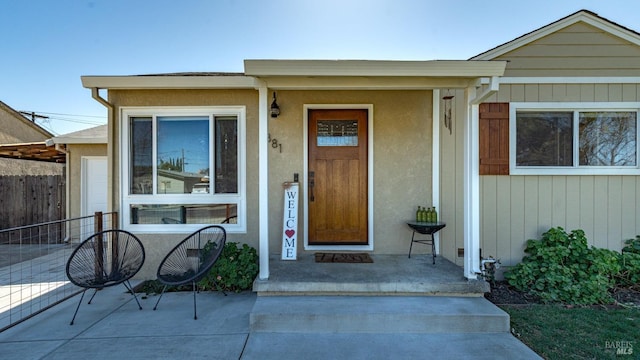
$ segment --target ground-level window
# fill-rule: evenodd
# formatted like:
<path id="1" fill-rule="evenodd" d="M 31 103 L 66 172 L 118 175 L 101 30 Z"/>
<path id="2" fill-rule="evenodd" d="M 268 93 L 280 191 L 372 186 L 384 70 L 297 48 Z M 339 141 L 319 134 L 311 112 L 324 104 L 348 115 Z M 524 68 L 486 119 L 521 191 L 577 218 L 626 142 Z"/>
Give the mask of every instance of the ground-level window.
<path id="1" fill-rule="evenodd" d="M 125 227 L 142 231 L 191 230 L 207 224 L 223 224 L 231 231 L 242 231 L 246 230 L 245 201 L 244 147 L 245 141 L 245 107 L 207 107 L 181 108 L 125 108 L 122 112 L 121 135 L 122 153 L 122 212 Z"/>
<path id="2" fill-rule="evenodd" d="M 511 103 L 511 174 L 598 174 L 639 173 L 638 148 L 638 104 L 632 103 L 601 104 L 596 107 L 592 104 L 533 103 Z"/>

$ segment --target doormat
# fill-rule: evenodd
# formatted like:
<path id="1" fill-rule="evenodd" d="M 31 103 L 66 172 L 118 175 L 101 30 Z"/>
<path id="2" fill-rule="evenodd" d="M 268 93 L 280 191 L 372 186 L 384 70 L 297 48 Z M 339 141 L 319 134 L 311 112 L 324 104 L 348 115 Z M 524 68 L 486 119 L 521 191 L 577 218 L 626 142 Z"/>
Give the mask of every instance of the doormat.
<path id="1" fill-rule="evenodd" d="M 373 259 L 366 253 L 315 253 L 315 262 L 322 263 L 373 263 Z"/>

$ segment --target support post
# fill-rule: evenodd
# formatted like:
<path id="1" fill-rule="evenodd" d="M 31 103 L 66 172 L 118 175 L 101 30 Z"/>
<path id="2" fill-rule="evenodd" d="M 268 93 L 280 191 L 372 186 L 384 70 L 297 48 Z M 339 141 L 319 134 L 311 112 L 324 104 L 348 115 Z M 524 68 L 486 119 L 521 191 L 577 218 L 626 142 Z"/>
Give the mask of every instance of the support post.
<path id="1" fill-rule="evenodd" d="M 479 140 L 478 136 L 479 126 L 478 122 L 479 112 L 479 105 L 471 100 L 476 98 L 476 90 L 474 86 L 470 86 L 465 91 L 465 103 L 467 104 L 466 117 L 464 124 L 464 192 L 464 274 L 469 279 L 477 279 L 477 274 L 480 273 L 479 264 L 479 242 L 480 234 L 479 213 L 480 209 L 479 204 Z"/>
<path id="2" fill-rule="evenodd" d="M 440 105 L 440 90 L 434 88 L 432 98 L 432 158 L 432 204 L 436 209 L 442 213 L 439 202 L 440 198 Z M 432 235 L 436 254 L 440 254 L 439 234 L 437 232 Z"/>
<path id="3" fill-rule="evenodd" d="M 103 222 L 103 213 L 99 211 L 94 213 L 94 233 L 98 233 L 104 230 Z"/>
<path id="4" fill-rule="evenodd" d="M 268 206 L 268 126 L 268 108 L 268 89 L 264 83 L 258 88 L 259 96 L 259 117 L 258 136 L 259 158 L 259 172 L 258 176 L 259 198 L 259 258 L 260 266 L 258 276 L 260 280 L 267 280 L 269 277 L 269 229 Z"/>

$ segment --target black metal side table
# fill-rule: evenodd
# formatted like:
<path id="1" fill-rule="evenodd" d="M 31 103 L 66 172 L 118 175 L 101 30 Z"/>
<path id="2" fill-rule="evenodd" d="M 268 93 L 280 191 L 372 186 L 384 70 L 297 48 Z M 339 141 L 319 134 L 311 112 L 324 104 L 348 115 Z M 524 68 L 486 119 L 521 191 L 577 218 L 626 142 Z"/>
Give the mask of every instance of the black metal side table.
<path id="1" fill-rule="evenodd" d="M 410 247 L 409 254 L 409 259 L 410 257 L 413 243 L 419 243 L 429 245 L 431 245 L 432 249 L 432 254 L 433 264 L 435 264 L 436 253 L 434 237 L 434 234 L 446 226 L 446 224 L 442 222 L 422 222 L 410 221 L 406 223 L 413 231 Z M 416 239 L 415 236 L 416 232 L 424 235 L 428 235 L 428 239 Z"/>

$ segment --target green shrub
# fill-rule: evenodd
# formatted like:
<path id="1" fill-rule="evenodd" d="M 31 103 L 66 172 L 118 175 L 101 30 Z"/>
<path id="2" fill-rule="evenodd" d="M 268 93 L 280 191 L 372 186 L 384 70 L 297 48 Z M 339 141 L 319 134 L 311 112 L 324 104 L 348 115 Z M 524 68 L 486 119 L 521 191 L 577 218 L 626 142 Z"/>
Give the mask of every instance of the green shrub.
<path id="1" fill-rule="evenodd" d="M 627 253 L 625 252 L 639 254 L 640 256 L 640 235 L 637 235 L 635 239 L 629 239 L 624 241 L 625 245 L 622 250 L 623 253 Z"/>
<path id="2" fill-rule="evenodd" d="M 621 270 L 616 278 L 617 285 L 624 287 L 640 287 L 640 254 L 625 252 L 623 252 L 620 257 L 621 266 Z"/>
<path id="3" fill-rule="evenodd" d="M 585 304 L 608 303 L 613 301 L 609 290 L 615 286 L 617 277 L 621 270 L 620 255 L 614 251 L 589 247 L 583 230 L 574 230 L 567 234 L 561 226 L 549 230 L 543 234 L 541 240 L 527 240 L 523 261 L 504 274 L 507 281 L 518 290 L 536 295 L 544 302 L 557 302 L 573 304 Z"/>
<path id="4" fill-rule="evenodd" d="M 240 247 L 238 243 L 231 242 L 227 242 L 220 257 L 210 271 L 198 284 L 202 290 L 207 290 L 230 291 L 238 292 L 251 289 L 254 280 L 258 273 L 258 257 L 256 249 L 245 244 Z"/>
<path id="5" fill-rule="evenodd" d="M 624 287 L 636 287 L 640 286 L 640 234 L 634 239 L 625 240 L 625 247 L 623 247 L 621 257 L 620 255 L 621 270 L 616 279 L 618 285 Z"/>

